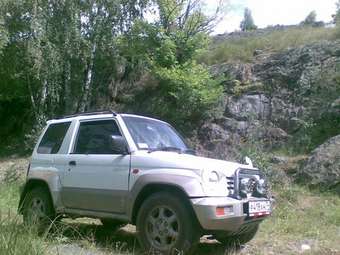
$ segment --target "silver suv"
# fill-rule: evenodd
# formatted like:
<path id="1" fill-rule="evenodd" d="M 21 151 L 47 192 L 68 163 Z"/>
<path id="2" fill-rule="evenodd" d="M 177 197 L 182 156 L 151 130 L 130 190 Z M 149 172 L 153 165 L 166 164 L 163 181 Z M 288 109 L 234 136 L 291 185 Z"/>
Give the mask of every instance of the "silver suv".
<path id="1" fill-rule="evenodd" d="M 136 225 L 139 241 L 143 249 L 167 253 L 175 251 L 187 252 L 192 249 L 202 235 L 208 235 L 223 243 L 235 242 L 244 243 L 253 238 L 261 221 L 271 214 L 271 201 L 267 193 L 267 182 L 262 172 L 253 167 L 249 158 L 246 165 L 196 156 L 172 126 L 160 120 L 129 114 L 118 114 L 110 111 L 79 114 L 49 121 L 33 151 L 26 182 L 22 190 L 18 211 L 23 214 L 25 222 L 32 223 L 32 219 L 43 228 L 57 217 L 90 217 L 100 219 L 104 226 L 112 228 L 128 223 Z"/>

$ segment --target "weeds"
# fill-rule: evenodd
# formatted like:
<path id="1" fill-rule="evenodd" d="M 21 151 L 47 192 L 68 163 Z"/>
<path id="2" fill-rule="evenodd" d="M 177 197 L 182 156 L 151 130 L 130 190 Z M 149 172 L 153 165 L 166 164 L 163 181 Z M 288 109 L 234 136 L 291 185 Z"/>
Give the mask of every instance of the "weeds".
<path id="1" fill-rule="evenodd" d="M 255 239 L 246 246 L 246 250 L 239 250 L 227 249 L 217 243 L 200 243 L 196 254 L 272 254 L 298 254 L 300 245 L 307 240 L 311 243 L 314 254 L 329 253 L 340 250 L 338 242 L 340 231 L 340 197 L 325 193 L 319 193 L 294 184 L 284 185 L 275 185 L 273 191 L 276 201 L 273 216 L 261 224 L 261 228 Z M 140 254 L 133 229 L 125 229 L 115 232 L 104 228 L 95 221 L 90 219 L 68 220 L 63 220 L 55 226 L 49 234 L 39 236 L 33 227 L 23 226 L 21 216 L 17 215 L 16 210 L 18 199 L 18 183 L 5 184 L 0 182 L 0 255 L 11 255 L 70 254 L 73 250 L 73 254 Z M 247 148 L 253 155 L 258 154 L 254 161 L 263 159 L 262 166 L 270 165 L 267 158 L 260 154 L 260 150 L 250 151 L 254 149 Z"/>
<path id="2" fill-rule="evenodd" d="M 11 181 L 11 184 L 0 183 L 0 250 L 0 254 L 7 255 L 23 255 L 21 254 L 29 255 L 33 255 L 44 254 L 46 247 L 43 238 L 38 237 L 36 230 L 32 227 L 23 226 L 21 217 L 18 216 L 16 212 L 16 208 L 18 204 L 19 189 L 18 188 L 19 184 Z"/>
<path id="3" fill-rule="evenodd" d="M 269 34 L 233 39 L 229 39 L 217 44 L 212 44 L 209 50 L 208 50 L 199 57 L 199 61 L 209 65 L 232 61 L 251 62 L 254 58 L 254 54 L 255 50 L 263 51 L 265 53 L 278 52 L 291 47 L 295 47 L 323 40 L 331 40 L 336 38 L 335 32 L 334 28 L 299 27 L 297 28 L 292 28 L 281 31 L 275 31 Z"/>
<path id="4" fill-rule="evenodd" d="M 0 254 L 9 255 L 20 255 L 24 254 L 27 255 L 32 255 L 45 254 L 46 249 L 46 245 L 43 238 L 38 238 L 36 230 L 32 227 L 27 227 L 23 225 L 20 219 L 12 214 L 8 214 L 6 215 L 0 215 Z"/>

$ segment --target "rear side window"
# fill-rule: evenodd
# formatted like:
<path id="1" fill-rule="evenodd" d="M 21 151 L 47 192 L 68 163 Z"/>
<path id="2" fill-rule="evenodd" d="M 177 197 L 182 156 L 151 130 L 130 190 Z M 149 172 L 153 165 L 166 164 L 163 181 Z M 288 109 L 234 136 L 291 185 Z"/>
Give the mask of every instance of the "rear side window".
<path id="1" fill-rule="evenodd" d="M 78 154 L 116 154 L 118 153 L 112 145 L 112 136 L 121 136 L 118 126 L 114 120 L 102 120 L 100 121 L 94 121 L 84 122 L 80 123 L 78 134 L 77 142 L 73 153 Z"/>
<path id="2" fill-rule="evenodd" d="M 44 154 L 55 154 L 59 151 L 65 136 L 70 126 L 71 122 L 66 122 L 64 123 L 58 123 L 49 125 L 49 126 L 42 139 L 37 150 L 37 153 Z"/>

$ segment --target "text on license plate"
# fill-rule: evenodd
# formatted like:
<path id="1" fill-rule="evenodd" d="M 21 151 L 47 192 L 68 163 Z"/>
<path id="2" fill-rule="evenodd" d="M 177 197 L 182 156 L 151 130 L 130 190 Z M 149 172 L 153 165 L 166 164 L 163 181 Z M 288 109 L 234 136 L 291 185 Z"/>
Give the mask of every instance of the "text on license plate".
<path id="1" fill-rule="evenodd" d="M 270 201 L 250 201 L 249 204 L 249 216 L 257 216 L 266 215 L 270 214 L 271 208 Z"/>

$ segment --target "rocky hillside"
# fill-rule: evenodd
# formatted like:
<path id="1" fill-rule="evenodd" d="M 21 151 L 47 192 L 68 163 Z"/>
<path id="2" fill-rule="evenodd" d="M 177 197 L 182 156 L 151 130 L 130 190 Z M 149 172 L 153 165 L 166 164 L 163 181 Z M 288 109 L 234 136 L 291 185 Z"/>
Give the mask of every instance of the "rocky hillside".
<path id="1" fill-rule="evenodd" d="M 273 54 L 269 54 L 264 51 L 254 51 L 254 59 L 251 63 L 231 62 L 215 65 L 210 68 L 217 77 L 223 76 L 225 93 L 219 116 L 212 121 L 203 125 L 198 132 L 198 138 L 202 144 L 201 152 L 206 155 L 224 158 L 238 158 L 243 144 L 253 142 L 263 145 L 263 149 L 271 150 L 288 150 L 292 153 L 308 153 L 315 148 L 330 138 L 340 133 L 340 41 L 323 41 Z M 332 170 L 329 166 L 339 159 L 339 145 L 335 138 L 315 152 L 308 162 L 307 172 L 312 172 L 319 164 L 323 165 L 323 173 Z M 334 185 L 339 179 L 339 173 L 330 174 L 329 179 L 334 179 L 330 184 Z M 324 155 L 320 150 L 329 152 L 331 156 Z M 339 164 L 334 168 L 339 172 Z M 319 163 L 325 160 L 329 163 Z M 310 178 L 315 178 L 311 173 Z"/>

